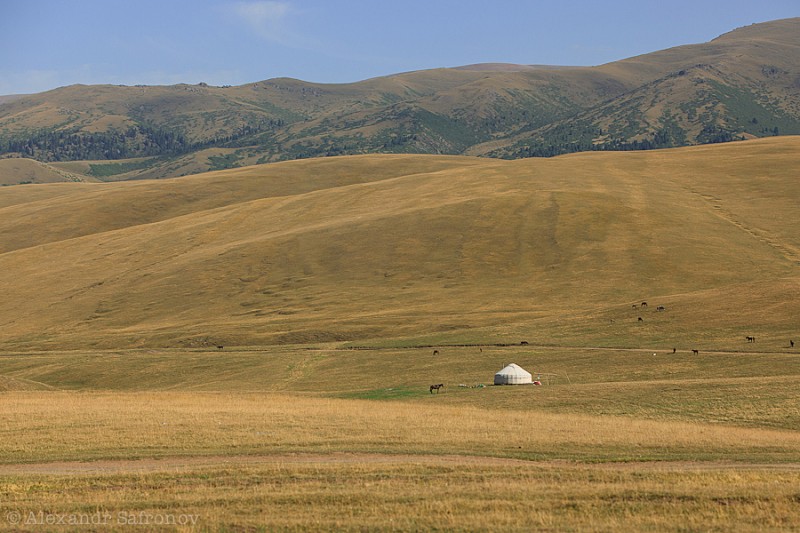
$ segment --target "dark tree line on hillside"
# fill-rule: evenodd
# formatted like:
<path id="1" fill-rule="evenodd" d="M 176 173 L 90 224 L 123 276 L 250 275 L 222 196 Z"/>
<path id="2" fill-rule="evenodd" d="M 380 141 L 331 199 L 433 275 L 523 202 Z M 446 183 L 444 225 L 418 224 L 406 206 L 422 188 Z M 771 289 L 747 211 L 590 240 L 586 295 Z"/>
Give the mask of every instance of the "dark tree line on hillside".
<path id="1" fill-rule="evenodd" d="M 114 131 L 90 133 L 71 131 L 39 131 L 23 139 L 0 139 L 0 153 L 17 153 L 23 156 L 43 161 L 96 160 L 100 160 L 182 153 L 188 150 L 190 145 L 183 135 L 166 129 L 141 126 L 133 126 L 124 131 Z"/>
<path id="2" fill-rule="evenodd" d="M 654 140 L 646 139 L 629 141 L 613 140 L 598 144 L 590 142 L 575 142 L 556 145 L 550 144 L 531 145 L 520 148 L 512 154 L 512 158 L 537 157 L 553 157 L 570 153 L 590 151 L 623 151 L 646 150 L 675 147 L 677 145 L 673 142 L 658 142 Z"/>
<path id="3" fill-rule="evenodd" d="M 110 160 L 150 156 L 174 156 L 213 146 L 224 146 L 235 145 L 240 139 L 283 126 L 282 120 L 271 120 L 262 125 L 245 125 L 226 135 L 218 135 L 206 141 L 192 142 L 181 133 L 173 130 L 155 126 L 141 125 L 131 126 L 123 131 L 115 130 L 91 133 L 72 130 L 66 131 L 41 130 L 23 138 L 0 138 L 0 154 L 14 153 L 26 157 L 42 161 Z"/>
<path id="4" fill-rule="evenodd" d="M 534 143 L 519 148 L 511 154 L 511 158 L 538 157 L 552 157 L 576 152 L 593 151 L 624 151 L 647 150 L 677 147 L 687 145 L 684 138 L 672 128 L 665 128 L 654 133 L 650 138 L 628 141 L 617 139 L 608 140 L 602 143 L 596 143 L 587 138 L 575 141 L 559 143 Z M 706 126 L 697 140 L 703 144 L 729 142 L 741 138 L 731 132 L 715 126 Z"/>

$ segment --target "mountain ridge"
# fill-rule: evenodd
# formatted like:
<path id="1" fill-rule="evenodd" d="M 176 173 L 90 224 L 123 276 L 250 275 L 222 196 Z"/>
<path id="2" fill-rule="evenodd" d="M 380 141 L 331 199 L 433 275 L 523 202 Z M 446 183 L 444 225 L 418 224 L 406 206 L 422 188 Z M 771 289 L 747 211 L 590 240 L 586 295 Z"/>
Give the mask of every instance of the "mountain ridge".
<path id="1" fill-rule="evenodd" d="M 644 149 L 711 143 L 800 132 L 800 17 L 747 26 L 726 33 L 706 43 L 684 45 L 592 67 L 569 67 L 487 64 L 406 72 L 351 83 L 321 84 L 281 77 L 232 87 L 181 84 L 172 86 L 71 86 L 0 103 L 0 152 L 50 162 L 139 159 L 138 167 L 103 168 L 86 176 L 105 180 L 170 177 L 252 164 L 311 157 L 369 153 L 397 153 L 462 154 L 509 158 L 548 156 L 577 151 Z"/>

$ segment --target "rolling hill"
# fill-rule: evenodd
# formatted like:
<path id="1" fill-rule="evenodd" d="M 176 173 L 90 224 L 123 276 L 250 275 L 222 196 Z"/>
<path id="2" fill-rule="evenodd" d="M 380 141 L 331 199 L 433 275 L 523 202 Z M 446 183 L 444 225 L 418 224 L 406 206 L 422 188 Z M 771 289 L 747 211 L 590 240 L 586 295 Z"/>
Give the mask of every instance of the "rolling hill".
<path id="1" fill-rule="evenodd" d="M 800 133 L 800 19 L 793 18 L 739 28 L 707 43 L 682 46 L 594 67 L 561 67 L 489 64 L 403 73 L 349 84 L 320 84 L 282 78 L 233 87 L 191 86 L 72 86 L 0 102 L 0 153 L 30 157 L 46 162 L 96 160 L 96 165 L 84 168 L 87 176 L 108 181 L 115 180 L 170 177 L 272 161 L 347 154 L 396 153 L 471 155 L 516 158 L 591 150 L 659 148 L 720 142 L 738 139 Z M 102 160 L 121 160 L 118 165 L 102 166 Z"/>
<path id="2" fill-rule="evenodd" d="M 332 342 L 417 344 L 519 342 L 574 346 L 684 346 L 696 342 L 723 348 L 751 333 L 785 343 L 797 330 L 796 317 L 800 311 L 800 184 L 800 137 L 781 137 L 753 141 L 640 152 L 595 152 L 511 161 L 469 157 L 406 155 L 369 155 L 302 160 L 200 174 L 171 180 L 106 183 L 59 183 L 0 188 L 0 286 L 6 303 L 0 311 L 0 338 L 7 349 L 237 345 Z M 642 299 L 651 302 L 649 310 L 631 310 Z"/>
<path id="3" fill-rule="evenodd" d="M 87 181 L 97 181 L 80 172 L 70 172 L 35 160 L 24 158 L 9 158 L 0 160 L 0 186 L 32 184 L 33 183 L 72 182 Z"/>

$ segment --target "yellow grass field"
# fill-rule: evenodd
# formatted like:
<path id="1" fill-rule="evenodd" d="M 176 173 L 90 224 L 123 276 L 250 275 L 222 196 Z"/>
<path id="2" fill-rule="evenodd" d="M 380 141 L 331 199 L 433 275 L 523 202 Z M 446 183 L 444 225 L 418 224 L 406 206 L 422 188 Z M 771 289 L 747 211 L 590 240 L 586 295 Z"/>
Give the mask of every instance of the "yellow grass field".
<path id="1" fill-rule="evenodd" d="M 612 417 L 450 406 L 316 398 L 270 393 L 103 393 L 17 392 L 4 394 L 0 474 L 1 509 L 7 521 L 20 519 L 25 530 L 36 530 L 44 520 L 87 520 L 101 515 L 109 527 L 121 529 L 135 519 L 157 526 L 160 521 L 196 520 L 196 529 L 343 529 L 572 530 L 682 530 L 759 531 L 797 528 L 800 435 L 795 431 Z"/>
<path id="2" fill-rule="evenodd" d="M 798 529 L 800 466 L 800 400 L 798 355 L 791 353 L 685 353 L 520 346 L 440 347 L 436 357 L 429 348 L 361 350 L 278 346 L 248 348 L 6 353 L 0 360 L 5 392 L 0 393 L 0 516 L 31 532 L 45 527 L 47 521 L 85 521 L 69 529 L 79 531 L 101 519 L 99 530 L 123 530 L 132 524 L 178 530 L 493 530 L 784 531 Z M 490 387 L 492 372 L 511 359 L 542 375 L 544 386 Z M 427 385 L 439 381 L 448 383 L 442 393 L 430 394 Z"/>
<path id="3" fill-rule="evenodd" d="M 0 530 L 354 531 L 358 530 L 557 531 L 800 531 L 800 351 L 800 226 L 800 139 L 790 137 L 665 151 L 579 154 L 547 160 L 506 161 L 430 156 L 371 156 L 298 161 L 150 182 L 36 184 L 0 188 L 0 284 L 5 302 L 0 314 Z M 494 372 L 512 361 L 531 371 L 543 386 L 491 387 Z"/>

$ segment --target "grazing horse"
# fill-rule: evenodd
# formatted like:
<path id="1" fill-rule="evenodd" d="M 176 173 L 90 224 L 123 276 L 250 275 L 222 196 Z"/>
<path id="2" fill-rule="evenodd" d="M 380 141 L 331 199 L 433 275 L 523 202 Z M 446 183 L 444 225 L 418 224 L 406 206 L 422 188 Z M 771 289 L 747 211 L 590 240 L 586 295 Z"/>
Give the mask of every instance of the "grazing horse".
<path id="1" fill-rule="evenodd" d="M 521 343 L 519 344 L 524 345 L 529 345 L 528 341 L 521 341 Z"/>
<path id="2" fill-rule="evenodd" d="M 434 390 L 436 390 L 438 395 L 440 389 L 444 387 L 444 384 L 440 384 L 442 383 L 438 384 L 430 385 L 430 393 L 432 394 Z"/>
<path id="3" fill-rule="evenodd" d="M 665 307 L 663 306 L 659 306 L 655 309 L 658 311 L 665 311 Z"/>
<path id="4" fill-rule="evenodd" d="M 692 349 L 692 353 L 696 355 L 699 355 L 699 351 L 696 349 Z"/>
<path id="5" fill-rule="evenodd" d="M 746 338 L 747 342 L 751 342 L 751 343 L 755 342 L 755 337 L 753 336 L 746 336 Z"/>
<path id="6" fill-rule="evenodd" d="M 637 304 L 633 304 L 632 307 L 633 309 L 637 309 L 638 308 Z"/>
<path id="7" fill-rule="evenodd" d="M 647 305 L 648 305 L 646 301 L 644 301 L 641 303 L 641 307 L 647 307 Z"/>
<path id="8" fill-rule="evenodd" d="M 433 355 L 439 355 L 439 351 L 438 350 L 434 350 L 433 353 Z"/>
<path id="9" fill-rule="evenodd" d="M 638 317 L 638 322 L 643 322 L 643 321 L 642 317 Z"/>
<path id="10" fill-rule="evenodd" d="M 221 350 L 225 347 L 222 345 L 217 345 L 217 347 L 216 345 L 217 349 Z"/>
<path id="11" fill-rule="evenodd" d="M 677 353 L 676 352 L 676 348 L 673 348 L 673 354 Z"/>
<path id="12" fill-rule="evenodd" d="M 790 347 L 792 347 L 793 349 L 794 345 L 794 341 L 792 340 L 790 340 Z"/>

